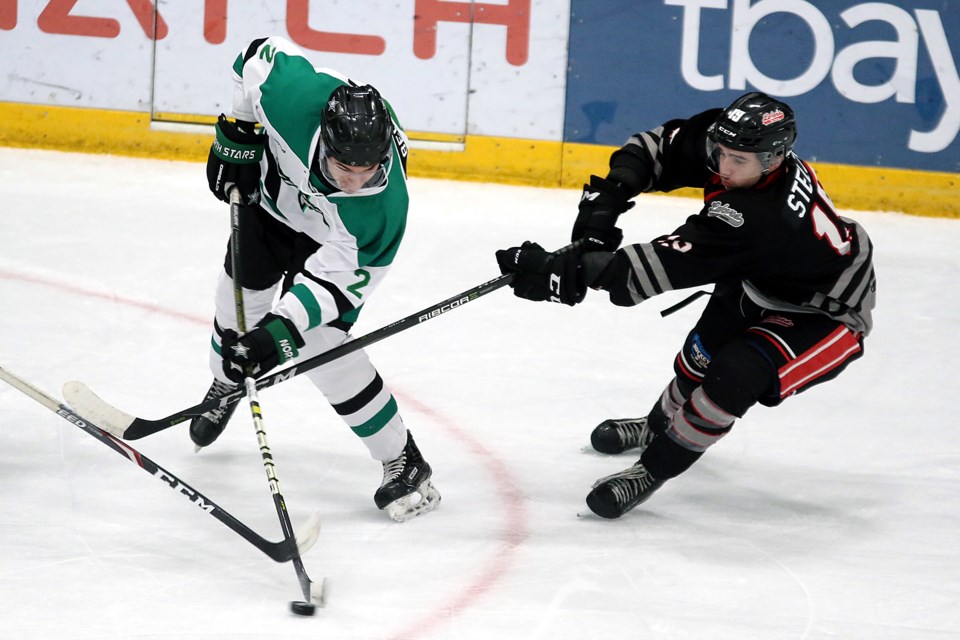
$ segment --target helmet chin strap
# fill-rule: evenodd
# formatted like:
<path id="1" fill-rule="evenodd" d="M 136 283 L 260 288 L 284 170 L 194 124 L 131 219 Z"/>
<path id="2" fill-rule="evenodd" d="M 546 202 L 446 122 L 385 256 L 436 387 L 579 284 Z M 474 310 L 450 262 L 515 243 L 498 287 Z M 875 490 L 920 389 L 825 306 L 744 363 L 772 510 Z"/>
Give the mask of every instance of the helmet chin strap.
<path id="1" fill-rule="evenodd" d="M 783 163 L 785 156 L 774 156 L 770 161 L 769 166 L 765 167 L 761 173 L 761 177 L 766 175 L 774 171 L 780 167 Z"/>
<path id="2" fill-rule="evenodd" d="M 767 176 L 772 173 L 776 171 L 782 166 L 784 158 L 780 157 L 768 168 L 762 170 L 754 186 L 761 181 Z"/>

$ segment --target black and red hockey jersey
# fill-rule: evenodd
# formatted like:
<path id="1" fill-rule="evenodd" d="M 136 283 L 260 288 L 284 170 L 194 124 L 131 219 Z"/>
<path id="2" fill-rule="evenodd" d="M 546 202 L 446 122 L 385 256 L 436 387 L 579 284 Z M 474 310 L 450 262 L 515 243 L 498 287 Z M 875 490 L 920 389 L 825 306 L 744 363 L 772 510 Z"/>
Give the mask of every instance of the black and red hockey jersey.
<path id="1" fill-rule="evenodd" d="M 602 278 L 614 304 L 632 306 L 662 292 L 730 280 L 741 280 L 747 294 L 760 306 L 774 310 L 826 314 L 865 336 L 871 329 L 876 286 L 870 238 L 857 222 L 838 215 L 812 168 L 791 152 L 778 169 L 763 177 L 754 188 L 727 190 L 706 165 L 706 130 L 721 110 L 710 110 L 686 120 L 673 120 L 656 129 L 635 135 L 611 157 L 610 176 L 628 183 L 636 191 L 669 191 L 683 186 L 704 188 L 704 207 L 673 232 L 648 242 L 626 246 L 618 250 Z"/>

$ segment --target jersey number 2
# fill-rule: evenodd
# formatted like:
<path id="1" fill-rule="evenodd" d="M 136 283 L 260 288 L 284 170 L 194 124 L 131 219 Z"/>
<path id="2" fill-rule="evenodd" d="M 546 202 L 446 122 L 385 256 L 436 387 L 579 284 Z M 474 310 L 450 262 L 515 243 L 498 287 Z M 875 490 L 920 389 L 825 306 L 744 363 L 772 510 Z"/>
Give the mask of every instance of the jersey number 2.
<path id="1" fill-rule="evenodd" d="M 363 269 L 357 269 L 354 273 L 361 279 L 352 285 L 348 286 L 347 290 L 352 293 L 361 300 L 363 296 L 359 291 L 368 284 L 370 280 L 370 273 Z"/>

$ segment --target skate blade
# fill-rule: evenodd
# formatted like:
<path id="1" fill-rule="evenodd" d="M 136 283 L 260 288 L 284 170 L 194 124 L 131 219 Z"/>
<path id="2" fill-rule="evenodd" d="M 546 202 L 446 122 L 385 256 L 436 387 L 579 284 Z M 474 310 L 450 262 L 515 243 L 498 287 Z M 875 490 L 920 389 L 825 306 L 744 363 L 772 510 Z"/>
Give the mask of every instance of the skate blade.
<path id="1" fill-rule="evenodd" d="M 420 485 L 418 491 L 398 499 L 386 506 L 386 510 L 391 519 L 397 522 L 405 522 L 436 508 L 441 500 L 441 496 L 429 479 Z"/>

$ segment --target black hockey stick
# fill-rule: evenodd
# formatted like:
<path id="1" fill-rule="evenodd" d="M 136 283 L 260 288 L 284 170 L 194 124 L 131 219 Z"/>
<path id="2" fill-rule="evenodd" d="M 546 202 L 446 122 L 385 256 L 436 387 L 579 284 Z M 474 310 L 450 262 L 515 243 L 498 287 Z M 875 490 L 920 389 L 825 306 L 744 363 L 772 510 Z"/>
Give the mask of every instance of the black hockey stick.
<path id="1" fill-rule="evenodd" d="M 316 604 L 324 605 L 323 580 L 315 597 L 311 592 L 313 584 L 308 575 L 296 547 L 295 536 L 292 525 L 281 490 L 266 433 L 258 396 L 252 365 L 247 365 L 244 369 L 244 385 L 247 393 L 252 419 L 260 449 L 263 464 L 285 541 L 293 545 L 294 554 L 292 561 L 305 600 L 291 602 L 291 612 L 300 615 L 314 615 Z M 240 191 L 235 187 L 230 190 L 231 234 L 231 257 L 236 319 L 239 333 L 244 336 L 247 332 L 241 273 L 240 252 L 240 210 Z"/>
<path id="2" fill-rule="evenodd" d="M 94 393 L 83 382 L 71 381 L 64 384 L 63 393 L 66 401 L 82 415 L 95 422 L 114 436 L 127 440 L 136 440 L 159 432 L 214 409 L 227 407 L 239 401 L 247 392 L 243 386 L 223 396 L 210 399 L 161 419 L 151 420 L 130 415 L 109 404 Z M 256 389 L 264 389 L 316 368 L 453 310 L 508 285 L 514 274 L 504 274 L 362 336 L 288 368 L 265 376 L 256 381 Z M 556 253 L 571 251 L 579 248 L 579 241 L 559 249 Z"/>
<path id="3" fill-rule="evenodd" d="M 63 393 L 66 401 L 82 415 L 99 424 L 114 436 L 127 440 L 136 440 L 156 433 L 214 409 L 226 407 L 240 401 L 248 391 L 243 386 L 223 396 L 210 399 L 156 421 L 133 416 L 119 410 L 97 396 L 83 382 L 71 381 L 64 384 Z M 506 274 L 486 282 L 362 336 L 344 343 L 326 352 L 317 355 L 289 368 L 267 375 L 256 381 L 255 389 L 264 389 L 321 366 L 464 305 L 509 284 L 513 274 Z"/>
<path id="4" fill-rule="evenodd" d="M 29 397 L 79 428 L 158 479 L 164 484 L 219 521 L 277 562 L 285 562 L 298 557 L 313 545 L 319 534 L 320 521 L 317 513 L 307 521 L 295 540 L 286 535 L 283 541 L 275 542 L 265 539 L 204 495 L 173 474 L 128 445 L 83 418 L 66 406 L 7 370 L 0 367 L 0 378 Z"/>

